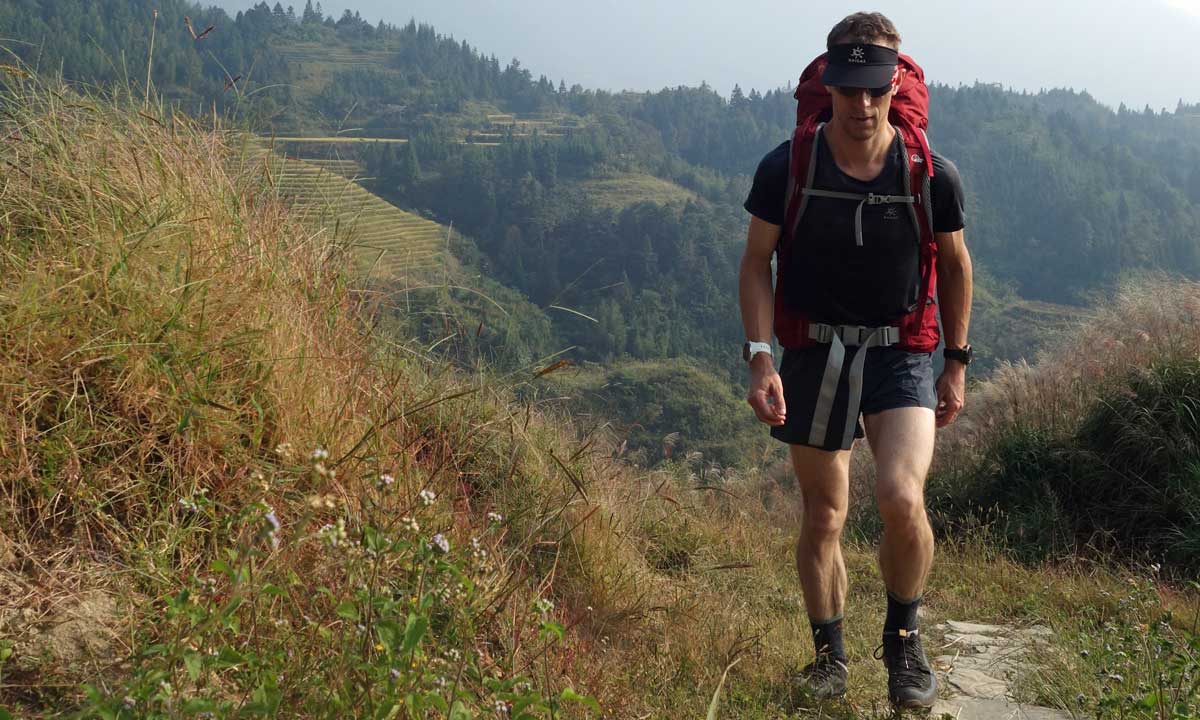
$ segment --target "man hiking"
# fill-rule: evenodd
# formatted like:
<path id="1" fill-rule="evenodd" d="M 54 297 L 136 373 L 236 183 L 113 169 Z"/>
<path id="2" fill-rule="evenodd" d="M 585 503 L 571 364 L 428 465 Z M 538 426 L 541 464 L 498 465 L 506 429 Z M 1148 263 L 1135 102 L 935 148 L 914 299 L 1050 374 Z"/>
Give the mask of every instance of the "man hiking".
<path id="1" fill-rule="evenodd" d="M 930 707 L 936 698 L 936 682 L 921 643 L 917 612 L 933 556 L 934 538 L 925 512 L 923 490 L 934 447 L 935 428 L 954 422 L 963 404 L 966 366 L 972 358 L 967 336 L 972 288 L 971 264 L 963 241 L 963 191 L 956 166 L 930 150 L 924 132 L 929 98 L 920 67 L 899 51 L 900 37 L 892 22 L 879 13 L 856 13 L 839 22 L 828 35 L 827 52 L 807 67 L 797 87 L 797 127 L 792 139 L 767 154 L 759 166 L 745 207 L 752 215 L 739 275 L 741 313 L 747 340 L 743 353 L 750 366 L 749 404 L 774 437 L 788 444 L 803 502 L 803 523 L 798 540 L 796 562 L 815 643 L 816 658 L 799 673 L 798 684 L 818 699 L 839 697 L 847 691 L 847 659 L 842 636 L 842 616 L 848 581 L 839 543 L 848 508 L 850 454 L 856 438 L 866 436 L 876 463 L 876 497 L 884 528 L 878 558 L 887 593 L 880 657 L 888 669 L 889 700 L 902 707 Z M 939 341 L 944 332 L 946 365 L 935 385 L 931 357 Z M 771 354 L 772 329 L 785 350 L 778 373 Z M 776 253 L 776 283 L 772 289 L 771 260 Z"/>

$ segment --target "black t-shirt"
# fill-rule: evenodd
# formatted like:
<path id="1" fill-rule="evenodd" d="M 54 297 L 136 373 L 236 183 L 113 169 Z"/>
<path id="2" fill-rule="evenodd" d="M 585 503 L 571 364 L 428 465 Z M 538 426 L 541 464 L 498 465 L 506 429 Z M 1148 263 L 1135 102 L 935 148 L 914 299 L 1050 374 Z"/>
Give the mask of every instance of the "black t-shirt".
<path id="1" fill-rule="evenodd" d="M 854 200 L 810 196 L 791 255 L 793 267 L 785 268 L 786 288 L 776 288 L 790 305 L 807 312 L 814 321 L 875 326 L 891 324 L 915 305 L 919 278 L 918 238 L 908 206 L 900 204 L 865 205 L 862 209 L 862 247 L 856 244 L 854 215 L 858 203 Z M 860 181 L 844 173 L 834 161 L 826 141 L 819 142 L 814 188 L 859 194 L 903 194 L 905 169 L 898 134 L 880 174 L 871 181 Z M 771 224 L 782 225 L 784 220 L 791 141 L 786 141 L 762 158 L 744 208 Z M 930 184 L 934 232 L 952 232 L 964 228 L 963 188 L 956 166 L 934 151 L 934 175 Z"/>

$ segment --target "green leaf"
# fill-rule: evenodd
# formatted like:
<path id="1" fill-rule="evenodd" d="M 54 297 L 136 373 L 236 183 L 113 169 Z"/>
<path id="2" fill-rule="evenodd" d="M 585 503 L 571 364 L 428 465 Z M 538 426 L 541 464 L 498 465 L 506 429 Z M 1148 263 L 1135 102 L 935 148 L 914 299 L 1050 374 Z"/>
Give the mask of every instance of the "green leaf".
<path id="1" fill-rule="evenodd" d="M 388 650 L 394 652 L 402 636 L 402 632 L 399 626 L 395 621 L 389 620 L 384 620 L 376 624 L 376 631 L 380 641 Z"/>
<path id="2" fill-rule="evenodd" d="M 430 706 L 438 708 L 442 713 L 446 713 L 449 709 L 446 700 L 436 693 L 431 692 L 425 695 L 423 699 L 427 707 Z"/>
<path id="3" fill-rule="evenodd" d="M 214 664 L 222 668 L 230 668 L 246 663 L 245 657 L 233 648 L 226 646 L 219 651 Z"/>
<path id="4" fill-rule="evenodd" d="M 556 622 L 549 621 L 541 623 L 541 627 L 543 634 L 553 634 L 561 641 L 565 635 L 565 630 L 563 626 Z"/>
<path id="5" fill-rule="evenodd" d="M 473 720 L 473 716 L 471 714 L 463 705 L 460 701 L 455 701 L 450 713 L 450 720 Z"/>
<path id="6" fill-rule="evenodd" d="M 285 591 L 278 586 L 270 583 L 262 587 L 261 591 L 265 595 L 269 595 L 278 597 L 282 597 L 285 595 Z"/>
<path id="7" fill-rule="evenodd" d="M 0 706 L 0 720 L 12 720 L 12 715 L 4 708 Z"/>
<path id="8" fill-rule="evenodd" d="M 360 621 L 360 616 L 356 604 L 352 601 L 348 600 L 340 603 L 336 609 L 336 614 L 340 617 L 356 622 Z"/>
<path id="9" fill-rule="evenodd" d="M 422 615 L 410 614 L 408 617 L 404 637 L 404 642 L 401 651 L 404 655 L 414 650 L 420 642 L 428 626 L 428 619 Z"/>
<path id="10" fill-rule="evenodd" d="M 560 698 L 564 701 L 568 701 L 579 702 L 587 705 L 600 714 L 601 710 L 599 703 L 594 698 L 577 693 L 572 687 L 565 687 L 560 694 Z"/>
<path id="11" fill-rule="evenodd" d="M 367 526 L 363 528 L 364 542 L 365 547 L 374 552 L 379 552 L 387 543 L 377 529 L 371 526 Z"/>
<path id="12" fill-rule="evenodd" d="M 184 713 L 195 714 L 205 712 L 214 712 L 217 708 L 216 704 L 213 700 L 206 698 L 193 698 L 186 701 L 183 706 Z"/>
<path id="13" fill-rule="evenodd" d="M 726 667 L 718 684 L 714 692 L 707 714 L 707 720 L 716 720 L 720 694 L 722 688 L 730 669 L 739 662 L 741 658 L 737 658 Z"/>
<path id="14" fill-rule="evenodd" d="M 193 682 L 197 681 L 202 671 L 202 658 L 199 653 L 192 651 L 187 651 L 183 657 L 185 667 L 190 678 Z"/>

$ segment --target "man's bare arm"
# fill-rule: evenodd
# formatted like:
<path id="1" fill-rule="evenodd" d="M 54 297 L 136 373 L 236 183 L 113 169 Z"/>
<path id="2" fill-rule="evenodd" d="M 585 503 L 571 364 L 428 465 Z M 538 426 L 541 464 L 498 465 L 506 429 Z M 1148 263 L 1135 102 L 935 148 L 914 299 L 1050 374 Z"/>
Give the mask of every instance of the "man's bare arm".
<path id="1" fill-rule="evenodd" d="M 771 273 L 771 259 L 780 235 L 780 227 L 752 215 L 748 231 L 747 244 L 741 261 L 739 273 L 739 300 L 746 340 L 770 342 L 772 336 L 774 295 Z M 782 425 L 785 421 L 786 413 L 781 380 L 769 355 L 758 353 L 751 362 L 751 379 L 747 400 L 760 420 L 771 425 Z"/>
<path id="2" fill-rule="evenodd" d="M 973 277 L 971 260 L 964 241 L 964 230 L 935 234 L 938 249 L 937 264 L 938 299 L 946 345 L 950 347 L 961 347 L 967 343 L 973 291 Z"/>
<path id="3" fill-rule="evenodd" d="M 973 278 L 971 260 L 965 244 L 963 230 L 948 233 L 935 233 L 938 246 L 937 270 L 938 278 L 937 290 L 945 342 L 948 347 L 963 347 L 968 341 L 968 336 L 973 290 Z M 935 416 L 938 427 L 943 427 L 955 421 L 965 402 L 965 364 L 952 360 L 947 360 L 943 373 L 936 385 L 938 399 Z"/>
<path id="4" fill-rule="evenodd" d="M 741 261 L 739 275 L 739 299 L 746 340 L 770 342 L 772 335 L 774 297 L 772 288 L 771 259 L 780 235 L 780 226 L 771 224 L 755 216 L 751 216 L 746 246 Z"/>

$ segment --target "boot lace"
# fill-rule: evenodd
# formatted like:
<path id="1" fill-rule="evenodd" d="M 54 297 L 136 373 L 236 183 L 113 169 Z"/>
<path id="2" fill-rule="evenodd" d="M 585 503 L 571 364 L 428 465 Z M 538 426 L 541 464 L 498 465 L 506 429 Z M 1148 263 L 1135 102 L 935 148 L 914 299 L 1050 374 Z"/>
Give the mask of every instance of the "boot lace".
<path id="1" fill-rule="evenodd" d="M 807 665 L 801 670 L 800 676 L 812 682 L 821 683 L 840 677 L 845 674 L 846 668 L 842 662 L 829 655 L 822 654 Z"/>
<path id="2" fill-rule="evenodd" d="M 884 641 L 875 650 L 874 657 L 885 662 L 889 671 L 889 675 L 896 687 L 923 688 L 927 685 L 930 672 L 924 657 L 918 631 L 901 630 L 895 631 L 885 631 Z M 888 636 L 897 636 L 894 642 L 888 642 Z"/>

